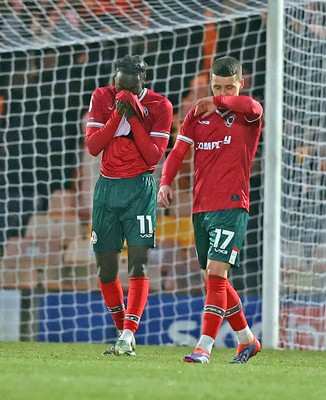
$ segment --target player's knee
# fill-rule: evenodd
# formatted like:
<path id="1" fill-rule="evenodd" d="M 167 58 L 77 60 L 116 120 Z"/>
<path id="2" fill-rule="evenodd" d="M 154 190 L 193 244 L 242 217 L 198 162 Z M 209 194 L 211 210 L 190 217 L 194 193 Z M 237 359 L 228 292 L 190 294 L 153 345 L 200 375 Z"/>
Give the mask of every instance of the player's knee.
<path id="1" fill-rule="evenodd" d="M 138 262 L 140 263 L 135 263 L 130 266 L 129 267 L 129 276 L 139 277 L 146 276 L 147 276 L 148 272 L 148 265 L 144 263 Z"/>
<path id="2" fill-rule="evenodd" d="M 230 264 L 228 264 L 228 263 L 209 259 L 207 263 L 206 271 L 206 275 L 217 275 L 222 277 L 227 278 L 229 267 L 230 269 Z"/>
<path id="3" fill-rule="evenodd" d="M 105 253 L 101 254 L 96 254 L 96 257 L 98 273 L 99 280 L 104 284 L 112 282 L 116 280 L 118 275 L 118 258 L 117 254 L 113 253 Z"/>
<path id="4" fill-rule="evenodd" d="M 117 279 L 118 275 L 118 271 L 106 270 L 100 267 L 98 269 L 98 276 L 101 283 L 105 284 L 113 282 Z"/>
<path id="5" fill-rule="evenodd" d="M 128 272 L 129 276 L 133 276 L 138 277 L 145 276 L 149 275 L 148 274 L 149 249 L 141 247 L 136 248 L 135 247 L 129 249 L 128 260 Z"/>

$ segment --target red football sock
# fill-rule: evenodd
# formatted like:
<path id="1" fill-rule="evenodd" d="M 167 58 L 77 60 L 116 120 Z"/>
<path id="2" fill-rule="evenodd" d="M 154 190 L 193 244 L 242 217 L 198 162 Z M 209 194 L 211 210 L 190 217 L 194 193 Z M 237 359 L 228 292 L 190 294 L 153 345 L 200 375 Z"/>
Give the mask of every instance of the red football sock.
<path id="1" fill-rule="evenodd" d="M 206 282 L 206 291 L 207 291 L 205 304 L 204 309 L 203 317 L 202 334 L 207 335 L 215 339 L 216 339 L 219 330 L 223 320 L 226 308 L 227 302 L 227 279 L 217 275 L 208 275 Z"/>
<path id="2" fill-rule="evenodd" d="M 124 322 L 123 329 L 128 329 L 135 333 L 139 326 L 139 323 L 145 307 L 147 301 L 149 290 L 149 277 L 131 277 L 129 287 L 128 293 L 127 308 Z"/>
<path id="3" fill-rule="evenodd" d="M 111 314 L 113 320 L 118 330 L 122 330 L 124 321 L 125 313 L 124 296 L 123 292 L 119 278 L 114 281 L 106 284 L 103 284 L 99 279 L 99 286 L 104 300 L 107 307 Z"/>
<path id="4" fill-rule="evenodd" d="M 245 316 L 243 310 L 241 301 L 238 294 L 229 281 L 228 280 L 227 289 L 227 309 L 225 315 L 225 317 L 234 331 L 239 331 L 245 328 L 248 324 Z"/>

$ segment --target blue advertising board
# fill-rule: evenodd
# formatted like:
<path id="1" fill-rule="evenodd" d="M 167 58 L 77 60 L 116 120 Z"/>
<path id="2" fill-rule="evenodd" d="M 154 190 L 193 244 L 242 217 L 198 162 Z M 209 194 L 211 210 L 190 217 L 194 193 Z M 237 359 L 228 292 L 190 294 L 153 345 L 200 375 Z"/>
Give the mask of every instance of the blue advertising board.
<path id="1" fill-rule="evenodd" d="M 39 341 L 54 342 L 77 342 L 110 343 L 115 341 L 117 333 L 109 313 L 106 309 L 99 291 L 91 293 L 58 293 L 46 294 L 40 299 L 39 316 Z M 169 294 L 150 294 L 147 305 L 141 320 L 140 326 L 136 334 L 137 344 L 156 345 L 195 345 L 200 335 L 201 320 L 204 298 L 203 296 L 192 296 Z M 248 322 L 257 337 L 261 338 L 261 299 L 256 297 L 244 299 L 244 306 Z M 228 323 L 224 321 L 215 344 L 218 347 L 234 347 L 236 342 L 234 334 Z"/>

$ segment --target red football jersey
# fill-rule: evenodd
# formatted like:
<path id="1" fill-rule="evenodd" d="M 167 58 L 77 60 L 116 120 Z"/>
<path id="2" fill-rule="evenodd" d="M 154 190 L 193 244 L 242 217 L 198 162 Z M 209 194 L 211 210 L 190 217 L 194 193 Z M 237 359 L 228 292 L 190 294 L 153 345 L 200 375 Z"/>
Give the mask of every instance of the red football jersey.
<path id="1" fill-rule="evenodd" d="M 100 173 L 106 177 L 117 178 L 127 178 L 136 176 L 148 171 L 155 171 L 155 165 L 148 165 L 138 148 L 134 138 L 132 130 L 128 120 L 124 117 L 118 116 L 121 119 L 119 123 L 112 139 L 107 142 L 106 138 L 101 133 L 101 129 L 114 114 L 115 110 L 115 98 L 117 93 L 114 86 L 96 88 L 92 96 L 89 109 L 89 116 L 86 127 L 86 145 L 90 142 L 90 138 L 97 140 L 101 151 L 103 150 Z M 163 155 L 166 149 L 169 139 L 172 121 L 173 109 L 171 102 L 166 98 L 146 88 L 139 94 L 139 99 L 144 112 L 144 118 L 141 124 L 153 143 L 158 147 L 161 154 Z"/>
<path id="2" fill-rule="evenodd" d="M 229 96 L 224 98 L 229 108 L 224 105 L 214 113 L 204 118 L 194 116 L 194 107 L 189 111 L 183 123 L 175 145 L 176 148 L 179 141 L 194 146 L 194 190 L 193 213 L 205 212 L 235 208 L 243 208 L 249 211 L 249 184 L 251 167 L 258 145 L 262 127 L 262 115 L 263 111 L 261 105 L 248 96 Z M 175 170 L 174 165 L 179 164 L 172 151 L 164 165 L 161 184 L 170 184 L 173 177 L 169 171 Z M 244 110 L 248 109 L 248 103 L 252 102 L 255 114 L 246 114 L 240 111 L 242 102 Z M 232 110 L 232 102 L 236 102 L 236 111 Z"/>

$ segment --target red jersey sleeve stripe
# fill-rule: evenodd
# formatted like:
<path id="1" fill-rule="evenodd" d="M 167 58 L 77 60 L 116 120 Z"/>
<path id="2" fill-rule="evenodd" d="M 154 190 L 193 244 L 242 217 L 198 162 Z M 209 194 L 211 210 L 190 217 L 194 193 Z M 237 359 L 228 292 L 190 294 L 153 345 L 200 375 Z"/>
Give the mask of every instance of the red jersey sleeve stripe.
<path id="1" fill-rule="evenodd" d="M 167 139 L 169 139 L 170 135 L 170 134 L 162 132 L 151 132 L 150 135 L 152 137 L 159 137 Z"/>
<path id="2" fill-rule="evenodd" d="M 177 136 L 177 140 L 180 140 L 185 142 L 189 144 L 193 144 L 193 140 L 190 138 L 186 136 L 179 134 Z"/>
<path id="3" fill-rule="evenodd" d="M 103 123 L 97 122 L 87 122 L 86 127 L 103 127 L 104 125 Z"/>

